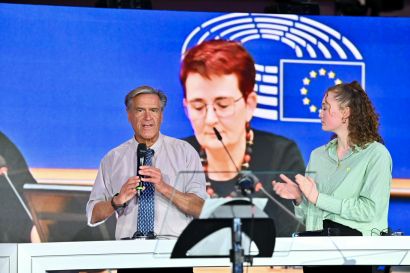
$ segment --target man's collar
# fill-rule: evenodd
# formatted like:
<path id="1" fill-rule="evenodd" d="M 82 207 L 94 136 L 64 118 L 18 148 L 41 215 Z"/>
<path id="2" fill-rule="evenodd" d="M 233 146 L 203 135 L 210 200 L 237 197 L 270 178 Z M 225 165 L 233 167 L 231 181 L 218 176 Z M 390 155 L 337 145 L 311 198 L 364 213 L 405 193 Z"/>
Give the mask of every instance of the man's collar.
<path id="1" fill-rule="evenodd" d="M 149 148 L 154 150 L 155 152 L 156 153 L 157 153 L 162 145 L 163 141 L 163 135 L 160 133 L 159 132 L 159 136 L 156 142 L 150 147 Z"/>
<path id="2" fill-rule="evenodd" d="M 153 149 L 155 153 L 157 153 L 162 145 L 164 136 L 160 133 L 159 132 L 159 136 L 155 143 L 149 147 L 147 148 Z M 136 139 L 134 135 L 133 139 L 133 143 L 135 143 L 135 147 L 138 147 L 139 142 Z"/>

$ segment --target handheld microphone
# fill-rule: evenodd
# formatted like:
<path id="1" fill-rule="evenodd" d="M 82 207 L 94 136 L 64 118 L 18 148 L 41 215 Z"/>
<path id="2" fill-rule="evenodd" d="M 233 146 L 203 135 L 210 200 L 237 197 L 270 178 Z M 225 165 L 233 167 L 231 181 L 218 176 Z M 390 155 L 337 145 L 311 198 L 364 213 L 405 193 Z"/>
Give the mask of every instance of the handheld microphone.
<path id="1" fill-rule="evenodd" d="M 258 182 L 258 178 L 253 174 L 249 171 L 243 172 L 242 173 L 236 165 L 229 151 L 225 145 L 222 139 L 222 137 L 219 131 L 214 127 L 213 128 L 213 129 L 217 138 L 221 143 L 228 156 L 235 167 L 237 173 L 241 175 L 240 176 L 237 181 L 236 184 L 237 186 L 240 190 L 243 196 L 248 196 L 255 192 L 255 186 Z"/>
<path id="2" fill-rule="evenodd" d="M 26 212 L 26 213 L 32 222 L 33 220 L 33 218 L 30 212 L 25 203 L 16 189 L 14 185 L 10 179 L 8 175 L 8 170 L 6 161 L 3 156 L 0 155 L 0 176 L 3 175 L 6 179 L 19 201 L 22 206 Z"/>
<path id="3" fill-rule="evenodd" d="M 139 143 L 137 149 L 137 176 L 142 177 L 139 173 L 140 169 L 140 166 L 143 166 L 145 163 L 145 156 L 147 151 L 147 147 L 146 144 L 142 143 Z M 143 189 L 143 185 L 141 181 L 140 181 L 136 188 L 138 195 L 140 195 Z"/>

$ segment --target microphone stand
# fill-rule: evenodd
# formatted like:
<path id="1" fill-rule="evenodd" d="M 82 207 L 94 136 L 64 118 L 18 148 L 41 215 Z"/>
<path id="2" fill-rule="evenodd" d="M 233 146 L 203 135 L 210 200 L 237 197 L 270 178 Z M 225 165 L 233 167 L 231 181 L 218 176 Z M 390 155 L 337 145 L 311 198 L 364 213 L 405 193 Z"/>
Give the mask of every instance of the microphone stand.
<path id="1" fill-rule="evenodd" d="M 234 216 L 232 224 L 232 248 L 230 251 L 230 260 L 232 264 L 232 273 L 243 273 L 243 263 L 245 259 L 244 251 L 241 244 L 241 227 L 242 223 L 240 218 Z M 242 194 L 249 197 L 251 203 L 252 205 L 252 192 L 257 191 L 254 183 L 258 182 L 254 178 L 251 173 L 243 175 L 239 169 L 236 165 L 229 151 L 223 142 L 222 137 L 218 130 L 213 126 L 213 130 L 218 140 L 220 141 L 230 160 L 233 163 L 238 174 L 242 174 L 238 179 Z M 256 184 L 259 184 L 259 189 L 270 199 L 288 214 L 293 218 L 294 216 L 284 205 L 279 202 L 267 191 L 264 188 L 260 183 Z M 249 247 L 248 260 L 252 266 L 251 246 L 252 242 L 252 234 L 251 239 Z M 244 183 L 249 179 L 250 183 Z"/>
<path id="2" fill-rule="evenodd" d="M 232 248 L 230 251 L 230 260 L 232 263 L 232 272 L 235 273 L 243 273 L 244 251 L 242 247 L 241 228 L 242 222 L 241 224 L 241 219 L 237 217 L 235 217 L 232 222 L 232 228 L 231 226 L 232 232 L 231 234 L 232 238 Z"/>
<path id="3" fill-rule="evenodd" d="M 242 223 L 241 218 L 235 216 L 232 221 L 231 233 L 232 243 L 232 248 L 230 251 L 230 261 L 232 264 L 232 273 L 243 273 L 244 254 L 244 250 L 242 247 L 242 233 L 241 229 Z M 240 174 L 240 171 L 236 165 L 229 151 L 223 142 L 222 137 L 218 130 L 214 126 L 213 129 L 217 138 L 221 143 L 231 161 L 234 165 L 238 174 Z M 243 191 L 244 193 L 248 191 Z M 250 198 L 252 201 L 251 197 Z M 250 243 L 251 244 L 252 240 Z M 249 254 L 250 256 L 250 251 Z"/>

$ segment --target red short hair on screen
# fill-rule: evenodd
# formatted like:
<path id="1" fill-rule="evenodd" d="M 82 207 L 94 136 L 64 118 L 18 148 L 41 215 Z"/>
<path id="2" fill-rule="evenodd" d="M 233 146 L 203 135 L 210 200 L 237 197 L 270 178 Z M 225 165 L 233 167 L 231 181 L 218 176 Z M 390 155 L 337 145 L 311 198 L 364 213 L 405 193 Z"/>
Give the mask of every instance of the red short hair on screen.
<path id="1" fill-rule="evenodd" d="M 242 45 L 238 41 L 216 40 L 209 40 L 201 43 L 188 50 L 184 55 L 181 65 L 180 76 L 180 80 L 184 90 L 184 97 L 186 97 L 186 82 L 187 78 L 190 73 L 197 73 L 204 77 L 209 79 L 213 76 L 220 76 L 232 74 L 237 76 L 239 88 L 244 98 L 247 99 L 248 95 L 254 90 L 256 70 L 254 61 L 252 57 Z"/>

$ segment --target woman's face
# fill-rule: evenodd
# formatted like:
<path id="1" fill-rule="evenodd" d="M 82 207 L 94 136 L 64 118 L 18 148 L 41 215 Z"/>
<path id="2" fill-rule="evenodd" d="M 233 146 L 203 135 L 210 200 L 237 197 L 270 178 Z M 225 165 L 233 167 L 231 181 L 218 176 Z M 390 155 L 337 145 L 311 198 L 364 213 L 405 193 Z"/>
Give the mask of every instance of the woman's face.
<path id="1" fill-rule="evenodd" d="M 320 117 L 322 125 L 322 130 L 337 133 L 342 129 L 347 129 L 348 119 L 348 108 L 341 108 L 338 102 L 335 97 L 335 93 L 330 91 L 324 97 L 322 101 L 322 108 L 320 112 Z M 345 120 L 345 123 L 342 121 Z"/>
<path id="2" fill-rule="evenodd" d="M 245 123 L 251 119 L 256 106 L 256 93 L 249 94 L 247 101 L 245 101 L 239 89 L 237 75 L 231 74 L 220 76 L 213 76 L 209 79 L 203 77 L 197 73 L 189 73 L 186 82 L 186 97 L 184 100 L 185 107 L 196 137 L 201 146 L 207 149 L 219 149 L 222 147 L 220 142 L 216 137 L 213 128 L 214 126 L 220 133 L 225 146 L 234 145 L 239 142 L 241 138 L 245 139 Z"/>

